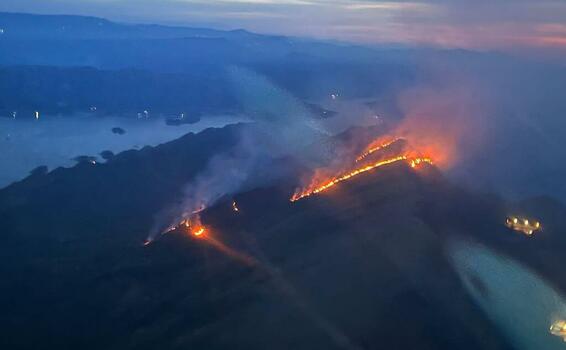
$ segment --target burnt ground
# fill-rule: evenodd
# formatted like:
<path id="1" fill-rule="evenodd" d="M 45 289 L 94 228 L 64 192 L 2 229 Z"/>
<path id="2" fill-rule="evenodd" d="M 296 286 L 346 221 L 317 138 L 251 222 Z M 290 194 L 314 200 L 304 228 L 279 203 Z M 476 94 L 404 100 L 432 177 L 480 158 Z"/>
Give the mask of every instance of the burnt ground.
<path id="1" fill-rule="evenodd" d="M 493 195 L 472 193 L 450 183 L 431 165 L 415 171 L 404 164 L 391 165 L 339 185 L 321 194 L 291 204 L 288 199 L 295 186 L 286 181 L 235 195 L 240 212 L 232 212 L 230 197 L 204 212 L 202 218 L 210 232 L 206 239 L 195 239 L 180 231 L 164 236 L 148 247 L 142 245 L 155 213 L 165 206 L 214 154 L 229 150 L 236 143 L 239 125 L 191 135 L 161 146 L 118 154 L 105 164 L 84 164 L 35 175 L 0 191 L 1 268 L 2 312 L 0 346 L 7 349 L 227 349 L 501 349 L 511 349 L 495 327 L 467 295 L 445 253 L 446 242 L 456 238 L 477 241 L 520 260 L 566 291 L 566 281 L 557 266 L 564 265 L 566 207 L 548 198 L 536 198 L 512 205 Z M 528 213 L 541 219 L 545 226 L 542 234 L 529 238 L 511 232 L 502 225 L 508 212 Z"/>

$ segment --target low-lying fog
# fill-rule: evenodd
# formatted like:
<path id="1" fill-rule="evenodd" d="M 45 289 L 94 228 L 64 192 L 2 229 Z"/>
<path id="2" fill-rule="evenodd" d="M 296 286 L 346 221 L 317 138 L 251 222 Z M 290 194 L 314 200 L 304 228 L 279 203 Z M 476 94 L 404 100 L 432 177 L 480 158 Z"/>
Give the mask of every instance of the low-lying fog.
<path id="1" fill-rule="evenodd" d="M 52 117 L 46 116 L 38 120 L 30 119 L 18 119 L 0 118 L 0 163 L 2 167 L 0 174 L 0 188 L 4 187 L 29 175 L 30 171 L 39 166 L 46 165 L 51 170 L 57 167 L 68 167 L 76 164 L 75 157 L 83 155 L 96 156 L 101 162 L 100 152 L 107 150 L 117 153 L 122 151 L 156 145 L 175 139 L 189 132 L 199 132 L 210 127 L 221 127 L 225 125 L 242 121 L 242 118 L 231 116 L 218 116 L 203 118 L 198 123 L 175 126 L 166 125 L 163 119 L 151 119 L 145 120 L 129 119 L 121 117 L 109 117 L 99 118 L 82 116 L 62 117 Z M 123 134 L 113 132 L 112 128 L 120 128 L 124 130 Z"/>

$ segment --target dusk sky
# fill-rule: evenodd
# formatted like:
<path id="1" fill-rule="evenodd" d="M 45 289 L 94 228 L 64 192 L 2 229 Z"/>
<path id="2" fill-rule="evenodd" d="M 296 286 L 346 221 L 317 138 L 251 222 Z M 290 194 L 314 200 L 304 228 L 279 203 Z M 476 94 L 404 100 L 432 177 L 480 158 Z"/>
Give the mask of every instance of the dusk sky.
<path id="1" fill-rule="evenodd" d="M 544 48 L 561 51 L 566 50 L 566 0 L 518 0 L 514 1 L 494 0 L 375 1 L 365 0 L 133 0 L 2 0 L 0 10 L 5 11 L 51 14 L 79 14 L 105 17 L 114 21 L 215 27 L 228 29 L 243 28 L 254 32 L 302 36 L 367 43 L 390 43 L 413 44 L 480 49 L 521 49 Z"/>

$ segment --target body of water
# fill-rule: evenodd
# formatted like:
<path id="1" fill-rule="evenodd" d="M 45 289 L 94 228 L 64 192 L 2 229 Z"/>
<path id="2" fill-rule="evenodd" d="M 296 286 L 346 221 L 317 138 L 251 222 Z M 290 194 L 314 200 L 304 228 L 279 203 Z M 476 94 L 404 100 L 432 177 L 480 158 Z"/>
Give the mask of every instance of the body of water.
<path id="1" fill-rule="evenodd" d="M 127 150 L 141 148 L 148 145 L 153 146 L 170 141 L 190 132 L 197 133 L 207 128 L 214 127 L 219 127 L 243 121 L 243 117 L 225 116 L 204 117 L 198 123 L 175 126 L 166 125 L 163 119 L 153 119 L 143 120 L 114 117 L 97 118 L 84 116 L 76 117 L 47 117 L 37 120 L 23 120 L 0 118 L 0 163 L 2 170 L 0 174 L 0 189 L 29 175 L 30 171 L 39 166 L 45 165 L 51 170 L 57 167 L 68 167 L 77 163 L 72 159 L 80 155 L 97 156 L 101 162 L 100 152 L 107 150 L 117 153 Z M 112 128 L 120 128 L 124 130 L 124 134 L 113 133 Z"/>

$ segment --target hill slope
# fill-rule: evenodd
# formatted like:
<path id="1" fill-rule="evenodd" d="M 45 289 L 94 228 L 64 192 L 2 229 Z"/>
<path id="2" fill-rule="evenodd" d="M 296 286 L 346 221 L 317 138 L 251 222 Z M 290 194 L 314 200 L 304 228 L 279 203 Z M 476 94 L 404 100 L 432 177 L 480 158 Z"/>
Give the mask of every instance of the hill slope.
<path id="1" fill-rule="evenodd" d="M 240 211 L 234 213 L 231 200 L 222 201 L 202 214 L 210 233 L 205 239 L 195 239 L 177 230 L 144 248 L 142 242 L 156 212 L 165 206 L 213 155 L 233 148 L 240 126 L 232 126 L 185 137 L 152 149 L 126 152 L 105 165 L 84 164 L 43 175 L 38 174 L 0 191 L 0 230 L 3 234 L 2 255 L 2 330 L 10 336 L 2 337 L 3 348 L 155 349 L 199 348 L 220 349 L 235 346 L 251 349 L 280 348 L 311 349 L 418 348 L 429 349 L 509 349 L 496 330 L 468 297 L 445 254 L 446 241 L 459 237 L 476 240 L 523 260 L 564 288 L 566 284 L 552 264 L 541 263 L 538 254 L 550 255 L 554 262 L 563 260 L 560 247 L 564 245 L 561 236 L 549 234 L 533 241 L 511 233 L 501 223 L 508 206 L 496 197 L 469 193 L 449 184 L 433 166 L 415 171 L 405 164 L 392 165 L 345 182 L 324 193 L 291 204 L 288 199 L 294 187 L 285 181 L 234 196 Z M 550 234 L 566 227 L 555 212 L 566 213 L 562 206 L 549 206 L 555 218 Z"/>

